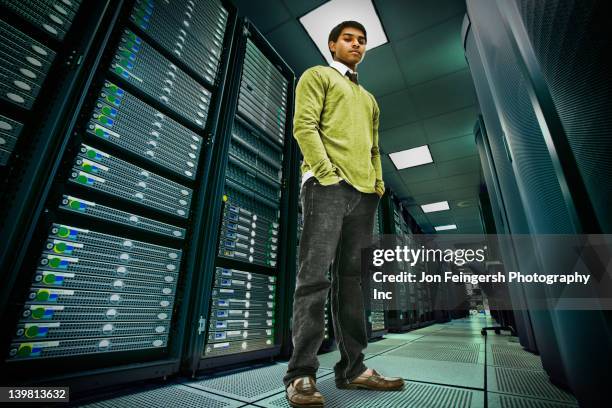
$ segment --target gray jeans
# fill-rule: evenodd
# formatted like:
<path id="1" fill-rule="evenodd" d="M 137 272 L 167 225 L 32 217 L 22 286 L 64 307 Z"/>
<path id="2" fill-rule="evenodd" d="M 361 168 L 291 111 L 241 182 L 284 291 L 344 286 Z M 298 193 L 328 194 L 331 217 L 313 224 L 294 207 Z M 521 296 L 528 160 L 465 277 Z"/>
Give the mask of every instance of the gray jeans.
<path id="1" fill-rule="evenodd" d="M 323 186 L 312 176 L 302 187 L 301 195 L 304 223 L 300 244 L 298 268 L 293 307 L 293 322 L 292 333 L 294 350 L 290 360 L 284 382 L 287 387 L 295 378 L 303 376 L 315 376 L 319 365 L 317 353 L 324 338 L 324 309 L 328 291 L 331 286 L 331 308 L 334 333 L 342 359 L 334 367 L 336 383 L 341 385 L 351 381 L 365 371 L 363 350 L 367 347 L 367 337 L 362 287 L 361 260 L 361 249 L 371 245 L 375 213 L 379 200 L 377 193 L 368 194 L 360 192 L 344 181 L 330 186 Z M 334 261 L 331 283 L 325 275 Z"/>

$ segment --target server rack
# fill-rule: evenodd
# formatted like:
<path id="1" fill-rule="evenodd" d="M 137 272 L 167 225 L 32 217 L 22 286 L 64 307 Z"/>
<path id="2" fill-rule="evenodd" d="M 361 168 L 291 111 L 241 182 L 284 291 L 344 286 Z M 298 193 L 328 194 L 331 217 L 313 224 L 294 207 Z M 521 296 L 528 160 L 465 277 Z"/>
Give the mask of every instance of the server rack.
<path id="1" fill-rule="evenodd" d="M 200 258 L 201 231 L 213 144 L 217 128 L 237 10 L 227 2 L 165 2 L 154 0 L 140 0 L 83 6 L 81 31 L 74 33 L 99 37 L 93 59 L 72 62 L 91 73 L 74 91 L 75 104 L 60 106 L 67 126 L 55 139 L 57 156 L 47 154 L 51 148 L 41 149 L 33 160 L 44 161 L 46 157 L 55 157 L 45 177 L 35 172 L 46 188 L 42 195 L 28 198 L 37 212 L 28 223 L 32 235 L 23 241 L 25 259 L 13 267 L 15 282 L 11 303 L 4 316 L 9 338 L 4 339 L 3 373 L 9 373 L 11 382 L 36 382 L 69 384 L 76 391 L 123 382 L 128 371 L 132 380 L 164 376 L 178 372 L 190 296 L 192 273 Z M 193 60 L 210 56 L 205 73 L 193 68 Z M 41 9 L 47 2 L 29 2 L 28 6 Z"/>
<path id="2" fill-rule="evenodd" d="M 394 284 L 394 289 L 400 289 L 393 300 L 393 309 L 387 311 L 387 323 L 389 331 L 406 331 L 431 324 L 434 320 L 434 310 L 435 290 L 433 291 L 429 284 L 410 283 Z M 383 227 L 386 234 L 391 234 L 396 237 L 397 245 L 406 245 L 411 246 L 415 245 L 415 235 L 421 233 L 421 229 L 397 197 L 391 192 L 384 196 L 382 201 Z M 417 263 L 413 266 L 406 262 L 397 262 L 396 270 L 415 273 L 417 276 L 429 269 L 435 269 L 440 266 L 436 264 Z"/>
<path id="3" fill-rule="evenodd" d="M 508 169 L 507 176 L 515 178 L 529 234 L 593 234 L 609 232 L 611 227 L 608 200 L 612 187 L 609 161 L 610 141 L 605 129 L 609 128 L 611 80 L 602 58 L 609 45 L 609 25 L 606 19 L 605 2 L 564 3 L 554 7 L 538 7 L 535 2 L 523 0 L 514 2 L 467 1 L 470 25 L 466 38 L 466 54 L 471 67 L 479 98 L 487 98 L 487 112 L 483 112 L 492 151 L 503 148 L 505 155 L 494 160 L 497 169 Z M 531 312 L 531 320 L 544 367 L 553 380 L 572 389 L 582 406 L 599 406 L 603 401 L 598 391 L 610 383 L 609 365 L 612 354 L 610 334 L 610 312 L 601 310 L 582 311 Z M 542 270 L 553 270 L 566 254 L 556 253 L 554 248 L 536 246 L 535 257 Z M 564 37 L 561 41 L 549 42 L 551 33 Z M 500 184 L 506 175 L 501 173 Z M 544 335 L 551 334 L 552 341 Z"/>
<path id="4" fill-rule="evenodd" d="M 373 282 L 369 276 L 367 276 L 368 281 L 364 286 L 366 289 L 366 303 L 369 313 L 367 317 L 368 325 L 369 338 L 377 338 L 382 336 L 388 332 L 387 328 L 385 312 L 385 306 L 383 301 L 372 299 L 373 288 L 375 288 L 380 291 L 384 290 L 382 283 Z M 375 240 L 382 235 L 383 231 L 382 220 L 382 212 L 379 205 L 376 210 L 373 231 L 374 238 Z"/>
<path id="5" fill-rule="evenodd" d="M 487 234 L 498 233 L 506 236 L 514 231 L 520 233 L 528 231 L 523 209 L 518 200 L 518 193 L 515 181 L 508 178 L 501 180 L 494 163 L 494 159 L 483 118 L 480 116 L 474 127 L 476 143 L 483 168 L 483 173 L 487 190 L 493 222 L 488 222 Z M 509 285 L 509 292 L 514 309 L 516 328 L 521 344 L 526 349 L 534 353 L 538 352 L 537 344 L 533 329 L 524 287 L 517 285 Z M 515 250 L 507 238 L 501 244 L 496 240 L 491 239 L 487 245 L 495 250 L 496 259 L 501 260 L 506 270 L 521 270 L 516 257 Z M 512 192 L 512 196 L 503 199 L 502 187 Z M 487 109 L 490 105 L 485 102 L 485 95 L 480 95 L 484 107 L 481 109 Z"/>
<path id="6" fill-rule="evenodd" d="M 293 188 L 288 184 L 296 178 L 294 156 L 295 145 L 291 133 L 293 102 L 294 74 L 261 34 L 247 19 L 236 26 L 231 62 L 233 69 L 230 89 L 224 101 L 223 125 L 219 131 L 221 142 L 216 146 L 213 159 L 216 175 L 209 185 L 209 194 L 212 199 L 207 209 L 207 255 L 200 264 L 201 278 L 196 284 L 198 294 L 191 319 L 198 330 L 190 336 L 183 368 L 190 373 L 255 359 L 270 358 L 279 354 L 286 322 L 284 305 L 287 275 L 293 273 L 295 254 L 295 225 L 297 216 L 296 209 L 289 210 L 289 204 L 295 201 Z M 227 313 L 248 314 L 249 324 L 271 315 L 274 322 L 273 328 L 265 332 L 258 332 L 253 339 L 245 331 L 241 340 L 227 339 L 228 333 L 215 335 L 221 340 L 217 342 L 211 334 L 223 308 Z M 212 271 L 274 279 L 274 287 L 266 288 L 266 297 L 273 292 L 273 299 L 248 300 L 247 296 L 260 297 L 261 290 L 245 291 L 224 297 L 218 295 L 219 282 L 214 282 Z"/>

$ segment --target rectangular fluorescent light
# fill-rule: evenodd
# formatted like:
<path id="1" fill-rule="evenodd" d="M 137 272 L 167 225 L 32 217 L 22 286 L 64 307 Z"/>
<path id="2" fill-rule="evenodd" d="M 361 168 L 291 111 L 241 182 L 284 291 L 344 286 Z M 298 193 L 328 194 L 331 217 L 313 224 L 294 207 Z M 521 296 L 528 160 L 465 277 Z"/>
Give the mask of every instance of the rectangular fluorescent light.
<path id="1" fill-rule="evenodd" d="M 450 209 L 449 206 L 448 201 L 440 201 L 442 202 L 438 202 L 421 205 L 421 207 L 424 213 L 428 213 L 433 212 L 448 210 Z"/>
<path id="2" fill-rule="evenodd" d="M 367 32 L 367 51 L 371 50 L 388 42 L 386 35 L 371 0 L 332 0 L 327 2 L 303 16 L 299 19 L 313 41 L 325 59 L 330 63 L 334 61 L 328 48 L 328 39 L 330 31 L 337 25 L 343 21 L 352 20 L 361 23 L 365 28 Z"/>
<path id="3" fill-rule="evenodd" d="M 449 224 L 451 225 L 436 226 L 433 228 L 437 231 L 439 231 L 452 230 L 457 229 L 457 226 L 454 224 Z"/>
<path id="4" fill-rule="evenodd" d="M 424 145 L 419 147 L 392 153 L 389 154 L 389 156 L 392 161 L 397 169 L 400 170 L 406 168 L 413 167 L 433 162 L 431 154 L 429 150 L 428 145 Z"/>

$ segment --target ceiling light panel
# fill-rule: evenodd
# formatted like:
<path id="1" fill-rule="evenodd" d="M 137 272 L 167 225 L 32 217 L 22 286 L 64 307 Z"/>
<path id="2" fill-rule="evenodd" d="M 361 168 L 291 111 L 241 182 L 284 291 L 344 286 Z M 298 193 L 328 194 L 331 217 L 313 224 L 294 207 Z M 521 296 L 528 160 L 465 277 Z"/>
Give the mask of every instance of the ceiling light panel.
<path id="1" fill-rule="evenodd" d="M 428 145 L 425 145 L 418 147 L 388 154 L 392 161 L 397 169 L 400 170 L 406 168 L 413 167 L 433 162 L 433 161 Z"/>
<path id="2" fill-rule="evenodd" d="M 442 202 L 438 202 L 420 205 L 424 213 L 428 213 L 442 211 L 451 209 L 450 208 L 448 202 L 449 201 L 440 201 Z"/>
<path id="3" fill-rule="evenodd" d="M 457 229 L 457 226 L 454 224 L 450 224 L 449 225 L 435 226 L 434 228 L 436 231 L 440 231 L 453 230 Z"/>
<path id="4" fill-rule="evenodd" d="M 331 0 L 310 12 L 299 19 L 302 24 L 323 56 L 330 64 L 333 60 L 328 48 L 328 37 L 331 30 L 338 24 L 344 21 L 351 20 L 361 23 L 365 28 L 367 32 L 367 50 L 370 50 L 388 42 L 378 15 L 371 0 Z"/>

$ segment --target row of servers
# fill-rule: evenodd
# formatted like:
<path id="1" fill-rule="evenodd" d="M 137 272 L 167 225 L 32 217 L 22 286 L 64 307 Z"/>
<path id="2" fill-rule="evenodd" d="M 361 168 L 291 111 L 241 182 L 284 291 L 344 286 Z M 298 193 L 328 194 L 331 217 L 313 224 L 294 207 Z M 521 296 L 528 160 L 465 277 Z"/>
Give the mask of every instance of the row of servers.
<path id="1" fill-rule="evenodd" d="M 384 284 L 372 281 L 363 286 L 369 289 L 366 294 L 365 292 L 366 300 L 365 304 L 369 305 L 368 309 L 368 318 L 370 338 L 375 338 L 380 337 L 387 332 L 387 327 L 385 317 L 385 305 L 383 300 L 379 299 L 373 299 L 372 293 L 374 289 L 382 292 Z M 374 244 L 381 235 L 382 235 L 384 230 L 383 225 L 383 218 L 380 204 L 376 210 L 373 231 Z"/>
<path id="2" fill-rule="evenodd" d="M 163 2 L 150 1 L 135 3 L 131 13 L 161 19 L 165 22 L 164 31 L 147 30 L 147 37 L 137 35 L 129 24 L 118 29 L 119 39 L 116 44 L 110 43 L 105 51 L 111 58 L 110 66 L 98 69 L 98 76 L 87 90 L 88 102 L 84 106 L 62 161 L 66 166 L 59 171 L 52 183 L 58 187 L 46 202 L 51 213 L 41 223 L 51 222 L 43 245 L 32 249 L 36 262 L 35 269 L 27 272 L 32 276 L 9 349 L 8 361 L 68 357 L 113 352 L 143 351 L 149 349 L 168 350 L 170 328 L 176 317 L 176 298 L 183 268 L 188 226 L 195 202 L 194 192 L 198 187 L 193 183 L 204 160 L 203 138 L 196 130 L 205 126 L 210 106 L 212 92 L 159 51 L 171 52 L 164 37 L 177 35 L 186 25 L 172 18 L 173 10 Z M 224 28 L 228 15 L 219 3 L 191 3 L 182 5 L 191 12 L 187 32 L 198 25 L 208 26 L 207 20 L 214 17 Z M 210 48 L 209 43 L 200 39 L 189 44 L 193 53 L 206 54 Z M 135 230 L 146 231 L 146 238 L 139 241 Z M 212 74 L 216 77 L 218 64 Z"/>
<path id="3" fill-rule="evenodd" d="M 135 380 L 187 372 L 279 354 L 286 317 L 282 308 L 287 279 L 294 274 L 294 266 L 286 263 L 286 256 L 294 257 L 294 250 L 285 248 L 291 192 L 287 184 L 297 172 L 296 147 L 291 137 L 294 74 L 251 23 L 237 17 L 237 9 L 226 0 L 136 0 L 91 2 L 85 8 L 80 0 L 22 2 L 2 0 L 0 69 L 3 73 L 0 124 L 0 177 L 3 196 L 0 227 L 5 244 L 0 251 L 0 262 L 5 284 L 0 290 L 2 321 L 2 372 L 5 383 L 51 383 L 60 376 L 78 391 L 123 382 L 119 373 L 131 369 Z"/>
<path id="4" fill-rule="evenodd" d="M 406 331 L 430 324 L 434 322 L 432 284 L 409 283 L 405 282 L 391 285 L 387 290 L 391 290 L 394 295 L 387 312 L 387 323 L 389 331 Z M 420 231 L 412 219 L 404 205 L 392 193 L 388 193 L 381 204 L 388 215 L 388 234 L 392 234 L 395 240 L 394 245 L 405 246 L 416 249 L 420 244 L 416 238 Z M 419 276 L 428 269 L 438 265 L 418 262 L 413 266 L 408 262 L 400 261 L 386 266 L 386 273 L 408 272 Z"/>
<path id="5" fill-rule="evenodd" d="M 44 84 L 57 55 L 57 47 L 63 39 L 80 7 L 80 1 L 76 0 L 61 4 L 30 4 L 22 5 L 19 1 L 4 0 L 0 4 L 27 21 L 39 30 L 43 31 L 48 39 L 47 45 L 25 31 L 11 24 L 8 15 L 4 14 L 0 20 L 0 63 L 1 83 L 0 98 L 9 105 L 6 110 L 8 116 L 0 115 L 0 166 L 7 166 L 16 146 L 25 122 L 32 117 L 31 112 Z"/>
<path id="6" fill-rule="evenodd" d="M 277 278 L 285 271 L 279 261 L 282 236 L 281 224 L 288 220 L 281 220 L 283 194 L 285 190 L 282 185 L 287 173 L 284 159 L 290 156 L 290 145 L 287 141 L 291 107 L 290 90 L 293 85 L 293 79 L 286 70 L 281 69 L 248 34 L 240 47 L 245 50 L 241 66 L 238 99 L 234 115 L 230 120 L 231 132 L 227 157 L 216 265 L 233 265 L 253 272 L 217 268 L 217 274 L 222 273 L 226 276 L 215 276 L 209 319 L 209 331 L 202 356 L 206 358 L 267 349 L 272 350 L 279 345 L 275 332 L 276 309 L 280 306 L 278 299 L 280 289 L 277 285 Z M 231 330 L 231 316 L 242 316 L 245 331 Z M 232 292 L 221 293 L 223 281 L 231 287 Z M 246 282 L 247 287 L 241 285 L 234 282 Z M 238 274 L 238 279 L 234 279 L 232 274 Z"/>
<path id="7" fill-rule="evenodd" d="M 579 240 L 581 234 L 609 234 L 612 230 L 609 200 L 612 195 L 612 167 L 609 160 L 612 144 L 609 134 L 611 114 L 610 96 L 612 87 L 608 66 L 603 59 L 609 48 L 608 22 L 605 2 L 568 2 L 561 5 L 548 5 L 522 0 L 495 3 L 484 0 L 469 0 L 463 27 L 465 52 L 483 116 L 475 125 L 475 134 L 497 234 L 528 234 L 533 237 L 548 234 L 565 234 Z M 523 348 L 540 354 L 543 366 L 553 383 L 571 390 L 582 406 L 604 406 L 603 392 L 612 382 L 610 370 L 612 359 L 612 323 L 610 311 L 595 298 L 593 307 L 588 310 L 537 307 L 535 302 L 545 297 L 556 298 L 559 289 L 524 285 L 508 288 L 517 332 Z M 536 245 L 517 238 L 493 243 L 499 247 L 499 258 L 504 270 L 529 270 L 532 261 L 544 273 L 564 271 L 574 255 L 550 245 Z M 598 269 L 594 266 L 593 275 L 597 277 Z"/>

